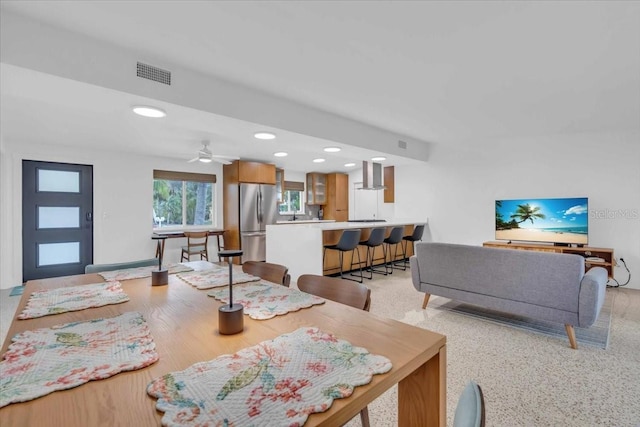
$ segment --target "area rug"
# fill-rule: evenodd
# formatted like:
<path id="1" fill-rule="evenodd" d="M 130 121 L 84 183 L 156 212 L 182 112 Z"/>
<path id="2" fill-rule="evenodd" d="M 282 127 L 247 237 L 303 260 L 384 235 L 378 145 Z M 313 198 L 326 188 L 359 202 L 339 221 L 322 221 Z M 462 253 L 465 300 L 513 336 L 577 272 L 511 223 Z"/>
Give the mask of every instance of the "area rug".
<path id="1" fill-rule="evenodd" d="M 168 373 L 152 381 L 147 388 L 147 393 L 157 399 L 156 408 L 164 414 L 162 420 L 162 426 L 302 426 L 310 414 L 323 412 L 330 408 L 334 400 L 349 397 L 355 388 L 369 383 L 374 375 L 388 372 L 392 367 L 390 360 L 383 356 L 371 354 L 364 348 L 354 346 L 348 342 L 318 329 L 304 327 L 295 331 L 244 349 L 232 355 L 228 354 L 209 361 L 197 363 L 181 371 Z"/>
<path id="2" fill-rule="evenodd" d="M 564 324 L 545 321 L 484 308 L 470 304 L 462 303 L 442 297 L 437 297 L 430 301 L 427 307 L 432 309 L 443 310 L 474 317 L 491 322 L 537 333 L 548 336 L 561 338 L 567 340 Z M 609 336 L 611 320 L 611 314 L 615 296 L 607 291 L 604 303 L 597 320 L 591 327 L 587 328 L 574 327 L 576 338 L 578 345 L 587 345 L 607 349 L 609 342 Z"/>
<path id="3" fill-rule="evenodd" d="M 22 295 L 24 290 L 24 286 L 22 285 L 18 285 L 20 286 L 16 286 L 11 289 L 9 296 L 20 296 Z"/>

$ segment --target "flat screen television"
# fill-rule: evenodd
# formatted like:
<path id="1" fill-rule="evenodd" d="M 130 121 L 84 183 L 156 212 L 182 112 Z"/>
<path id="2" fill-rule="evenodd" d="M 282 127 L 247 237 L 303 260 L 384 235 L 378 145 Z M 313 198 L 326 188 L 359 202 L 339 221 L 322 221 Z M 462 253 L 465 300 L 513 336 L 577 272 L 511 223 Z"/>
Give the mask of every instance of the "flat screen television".
<path id="1" fill-rule="evenodd" d="M 495 234 L 496 240 L 521 241 L 552 243 L 558 245 L 567 245 L 571 244 L 584 245 L 588 244 L 588 198 L 582 197 L 580 198 L 546 198 L 530 199 L 496 200 L 495 205 L 495 213 L 496 219 Z"/>

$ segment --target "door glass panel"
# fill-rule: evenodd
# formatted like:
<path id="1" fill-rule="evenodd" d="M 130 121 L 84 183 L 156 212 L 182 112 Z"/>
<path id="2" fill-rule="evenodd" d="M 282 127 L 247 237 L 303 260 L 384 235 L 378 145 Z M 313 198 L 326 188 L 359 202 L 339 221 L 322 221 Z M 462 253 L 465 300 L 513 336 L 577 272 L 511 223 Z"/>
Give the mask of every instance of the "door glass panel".
<path id="1" fill-rule="evenodd" d="M 38 169 L 38 178 L 37 187 L 39 192 L 56 192 L 79 193 L 80 183 L 80 173 L 76 171 L 66 171 L 54 170 Z"/>
<path id="2" fill-rule="evenodd" d="M 80 207 L 50 207 L 38 206 L 38 229 L 57 228 L 79 228 L 80 224 L 79 223 Z"/>
<path id="3" fill-rule="evenodd" d="M 38 266 L 42 266 L 62 264 L 77 263 L 80 261 L 80 242 L 66 242 L 64 243 L 58 243 L 38 244 Z"/>

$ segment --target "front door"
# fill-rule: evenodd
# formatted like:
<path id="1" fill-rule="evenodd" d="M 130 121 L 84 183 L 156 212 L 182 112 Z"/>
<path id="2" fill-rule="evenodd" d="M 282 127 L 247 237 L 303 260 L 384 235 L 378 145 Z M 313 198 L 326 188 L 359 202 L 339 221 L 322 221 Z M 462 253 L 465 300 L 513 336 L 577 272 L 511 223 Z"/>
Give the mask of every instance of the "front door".
<path id="1" fill-rule="evenodd" d="M 85 265 L 93 263 L 93 221 L 92 166 L 23 160 L 23 204 L 22 208 L 23 226 L 23 281 L 68 275 L 83 274 Z"/>

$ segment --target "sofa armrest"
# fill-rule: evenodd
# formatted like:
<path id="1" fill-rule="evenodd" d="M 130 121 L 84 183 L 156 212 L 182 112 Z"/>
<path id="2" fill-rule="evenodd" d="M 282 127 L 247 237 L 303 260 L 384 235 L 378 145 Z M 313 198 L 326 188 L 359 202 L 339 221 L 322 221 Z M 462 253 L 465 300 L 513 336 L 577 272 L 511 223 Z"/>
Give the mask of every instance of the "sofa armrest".
<path id="1" fill-rule="evenodd" d="M 420 273 L 419 268 L 418 261 L 417 257 L 414 255 L 410 257 L 410 268 L 412 277 L 412 281 L 415 288 L 419 291 L 424 292 L 421 290 L 420 277 Z"/>
<path id="2" fill-rule="evenodd" d="M 578 314 L 579 327 L 589 327 L 596 321 L 604 301 L 606 288 L 606 284 L 608 280 L 608 273 L 603 267 L 594 267 L 587 271 L 583 277 L 580 286 Z"/>

